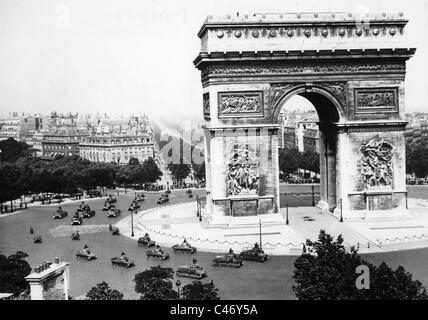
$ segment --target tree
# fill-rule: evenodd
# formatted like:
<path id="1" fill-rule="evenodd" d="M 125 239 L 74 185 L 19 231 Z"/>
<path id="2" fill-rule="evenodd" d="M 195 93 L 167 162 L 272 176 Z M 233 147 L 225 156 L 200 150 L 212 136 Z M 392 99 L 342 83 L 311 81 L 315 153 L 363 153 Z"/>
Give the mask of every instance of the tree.
<path id="1" fill-rule="evenodd" d="M 162 300 L 177 299 L 178 293 L 173 289 L 173 285 L 172 281 L 174 272 L 172 268 L 163 268 L 160 266 L 156 266 L 136 274 L 134 279 L 135 285 L 135 291 L 141 294 L 140 299 L 145 300 Z"/>
<path id="2" fill-rule="evenodd" d="M 0 254 L 0 292 L 18 294 L 30 288 L 25 278 L 31 271 L 31 267 L 25 259 L 29 255 L 21 251 L 17 251 L 16 253 L 7 257 L 4 255 Z"/>
<path id="3" fill-rule="evenodd" d="M 139 160 L 136 158 L 130 157 L 128 164 L 128 165 L 135 166 L 140 164 Z"/>
<path id="4" fill-rule="evenodd" d="M 150 157 L 144 161 L 142 165 L 143 170 L 144 174 L 144 183 L 153 183 L 157 181 L 163 174 L 162 172 L 157 165 L 153 158 Z"/>
<path id="5" fill-rule="evenodd" d="M 186 300 L 219 300 L 218 294 L 218 290 L 214 285 L 213 281 L 204 284 L 200 281 L 193 281 L 192 283 L 184 286 L 182 290 L 182 298 Z"/>
<path id="6" fill-rule="evenodd" d="M 200 181 L 205 180 L 205 162 L 201 163 L 203 164 L 193 164 L 194 175 L 196 179 Z"/>
<path id="7" fill-rule="evenodd" d="M 24 142 L 19 142 L 12 138 L 8 138 L 8 139 L 0 141 L 1 159 L 1 165 L 3 165 L 3 163 L 15 163 L 15 161 L 22 157 L 25 157 L 28 153 L 29 148 L 27 144 Z"/>
<path id="8" fill-rule="evenodd" d="M 21 177 L 19 168 L 14 165 L 10 164 L 6 164 L 0 168 L 0 182 L 1 180 L 0 189 L 0 199 L 1 209 L 3 203 L 9 201 L 11 202 L 11 208 L 13 208 L 13 204 L 12 201 L 20 197 L 21 193 Z"/>
<path id="9" fill-rule="evenodd" d="M 305 150 L 301 155 L 301 167 L 306 170 L 317 173 L 319 173 L 319 167 L 320 163 L 319 154 L 316 152 L 312 150 Z"/>
<path id="10" fill-rule="evenodd" d="M 90 300 L 122 300 L 124 295 L 120 292 L 118 290 L 112 289 L 109 286 L 105 281 L 103 281 L 90 289 L 86 295 L 89 301 Z"/>
<path id="11" fill-rule="evenodd" d="M 428 159 L 428 147 L 421 143 L 414 144 L 406 144 L 406 172 L 410 174 L 414 174 L 418 177 L 425 177 L 428 173 L 428 165 L 427 167 Z"/>
<path id="12" fill-rule="evenodd" d="M 294 264 L 295 268 L 294 273 L 295 284 L 293 290 L 298 299 L 306 300 L 353 299 L 428 299 L 426 290 L 418 280 L 412 280 L 412 276 L 401 267 L 394 271 L 384 263 L 377 267 L 363 260 L 354 247 L 347 251 L 343 244 L 343 238 L 339 235 L 336 241 L 322 229 L 316 242 L 306 240 L 306 249 L 296 260 Z M 370 281 L 370 289 L 357 289 L 356 282 L 358 275 L 355 270 L 362 265 L 368 266 Z"/>
<path id="13" fill-rule="evenodd" d="M 279 157 L 279 167 L 282 172 L 287 176 L 292 173 L 296 171 L 299 167 L 300 163 L 300 153 L 298 149 L 296 148 L 289 149 L 287 148 L 283 148 L 285 149 L 281 149 Z"/>
<path id="14" fill-rule="evenodd" d="M 168 169 L 172 172 L 171 173 L 176 180 L 180 181 L 184 179 L 189 175 L 190 171 L 190 165 L 188 164 L 183 163 L 175 164 L 171 163 L 168 165 Z"/>

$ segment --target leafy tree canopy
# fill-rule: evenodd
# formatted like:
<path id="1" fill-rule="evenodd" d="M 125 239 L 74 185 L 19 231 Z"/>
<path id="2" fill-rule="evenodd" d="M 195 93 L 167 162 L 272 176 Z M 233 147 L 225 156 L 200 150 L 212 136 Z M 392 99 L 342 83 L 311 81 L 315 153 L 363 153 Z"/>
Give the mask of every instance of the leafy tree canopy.
<path id="1" fill-rule="evenodd" d="M 173 289 L 173 285 L 172 281 L 174 272 L 172 268 L 164 268 L 160 266 L 156 266 L 149 269 L 136 274 L 134 279 L 135 285 L 135 291 L 141 294 L 140 299 L 145 300 L 162 300 L 177 299 L 178 293 Z"/>
<path id="2" fill-rule="evenodd" d="M 361 258 L 355 248 L 348 250 L 344 247 L 342 235 L 335 240 L 322 229 L 317 241 L 306 240 L 306 248 L 301 256 L 297 258 L 294 264 L 295 268 L 294 273 L 295 284 L 293 290 L 299 300 L 311 300 L 374 299 L 401 300 L 406 299 L 415 300 L 428 298 L 426 290 L 418 280 L 413 280 L 412 275 L 400 266 L 395 271 L 383 262 L 379 267 L 369 263 Z M 356 281 L 359 274 L 355 272 L 361 264 L 367 266 L 369 271 L 369 279 L 370 289 L 357 289 Z"/>
<path id="3" fill-rule="evenodd" d="M 7 257 L 6 255 L 0 254 L 0 292 L 18 294 L 24 291 L 29 289 L 28 283 L 25 279 L 26 276 L 31 273 L 31 267 L 25 259 L 28 255 L 21 251 L 17 251 L 16 253 Z"/>
<path id="4" fill-rule="evenodd" d="M 184 286 L 182 290 L 182 298 L 186 300 L 218 300 L 220 299 L 218 295 L 218 290 L 212 281 L 208 283 L 203 283 L 200 281 L 193 281 L 193 282 Z"/>
<path id="5" fill-rule="evenodd" d="M 124 295 L 120 292 L 118 290 L 112 289 L 109 286 L 105 281 L 103 281 L 90 289 L 86 295 L 89 301 L 90 300 L 122 300 Z"/>

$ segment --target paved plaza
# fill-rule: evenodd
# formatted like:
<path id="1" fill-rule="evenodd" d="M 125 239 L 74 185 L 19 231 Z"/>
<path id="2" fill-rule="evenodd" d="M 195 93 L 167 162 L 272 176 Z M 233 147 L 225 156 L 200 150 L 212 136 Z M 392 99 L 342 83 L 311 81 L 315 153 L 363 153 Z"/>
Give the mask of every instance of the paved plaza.
<path id="1" fill-rule="evenodd" d="M 353 220 L 341 222 L 334 216 L 316 207 L 304 207 L 288 208 L 289 225 L 286 225 L 286 208 L 281 208 L 281 213 L 284 219 L 283 224 L 275 224 L 263 221 L 261 231 L 263 250 L 272 255 L 296 255 L 300 254 L 306 239 L 316 240 L 321 229 L 336 237 L 341 234 L 345 240 L 345 244 L 348 248 L 352 246 L 358 247 L 360 253 L 372 253 L 428 247 L 428 200 L 409 198 L 409 214 L 380 219 Z M 185 238 L 200 250 L 211 252 L 222 252 L 230 247 L 237 251 L 251 247 L 254 243 L 259 241 L 259 224 L 245 225 L 237 225 L 226 228 L 212 228 L 205 218 L 200 222 L 196 212 L 196 201 L 187 203 L 170 205 L 143 210 L 134 216 L 135 232 L 137 236 L 142 236 L 147 232 L 162 245 L 170 246 L 179 242 Z M 131 222 L 129 216 L 117 224 L 121 230 L 129 230 L 124 234 L 130 234 Z"/>

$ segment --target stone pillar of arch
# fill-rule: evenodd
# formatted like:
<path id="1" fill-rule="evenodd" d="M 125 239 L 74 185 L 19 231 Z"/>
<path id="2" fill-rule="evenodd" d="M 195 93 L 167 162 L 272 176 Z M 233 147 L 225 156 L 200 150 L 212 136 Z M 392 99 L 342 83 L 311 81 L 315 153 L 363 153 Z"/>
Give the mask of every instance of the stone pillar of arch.
<path id="1" fill-rule="evenodd" d="M 400 14 L 374 14 L 369 17 L 370 24 L 361 25 L 358 18 L 349 13 L 284 13 L 215 17 L 209 16 L 203 24 L 198 34 L 201 40 L 201 51 L 193 63 L 201 71 L 203 111 L 205 121 L 207 190 L 208 194 L 206 212 L 213 224 L 225 225 L 258 220 L 281 222 L 279 203 L 278 155 L 280 126 L 277 118 L 286 101 L 294 95 L 300 95 L 311 101 L 318 113 L 320 120 L 320 157 L 321 191 L 319 207 L 343 219 L 381 217 L 406 212 L 405 161 L 405 113 L 404 84 L 407 60 L 417 51 L 409 45 L 405 37 L 405 27 L 408 21 Z"/>

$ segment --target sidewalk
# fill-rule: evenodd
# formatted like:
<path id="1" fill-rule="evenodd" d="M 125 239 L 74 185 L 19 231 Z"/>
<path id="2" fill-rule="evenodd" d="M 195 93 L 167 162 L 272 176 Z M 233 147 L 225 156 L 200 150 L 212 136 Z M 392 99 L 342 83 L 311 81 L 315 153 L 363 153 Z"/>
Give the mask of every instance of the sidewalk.
<path id="1" fill-rule="evenodd" d="M 27 209 L 21 208 L 23 209 L 16 208 L 14 212 L 11 212 L 0 214 L 0 218 L 9 216 L 17 214 L 24 212 L 29 208 L 36 207 L 52 207 L 71 203 L 82 202 L 82 201 L 89 202 L 93 200 L 97 200 L 105 198 L 108 198 L 105 196 L 101 196 L 103 197 L 84 198 L 80 199 L 75 199 L 77 200 L 67 198 L 60 203 L 57 202 L 57 200 L 53 200 L 50 204 L 48 203 L 43 204 L 39 201 L 36 201 L 32 203 L 27 203 Z"/>
<path id="2" fill-rule="evenodd" d="M 262 247 L 269 255 L 299 255 L 302 251 L 302 245 L 306 239 L 316 240 L 321 229 L 335 237 L 341 234 L 344 239 L 344 243 L 347 248 L 354 246 L 358 248 L 360 253 L 372 253 L 428 247 L 428 201 L 416 199 L 409 199 L 409 207 L 411 214 L 404 218 L 396 218 L 374 221 L 346 221 L 341 223 L 330 214 L 314 207 L 289 208 L 289 225 L 270 225 L 262 226 Z M 147 232 L 153 240 L 164 246 L 170 246 L 182 242 L 184 238 L 199 250 L 211 252 L 223 252 L 231 248 L 238 251 L 252 247 L 255 242 L 259 242 L 259 226 L 254 226 L 239 228 L 207 228 L 207 221 L 200 222 L 196 216 L 196 202 L 166 206 L 162 206 L 139 212 L 134 217 L 134 239 L 141 237 Z M 129 216 L 116 223 L 123 235 L 129 236 L 131 227 Z M 281 213 L 285 218 L 285 208 L 281 208 Z"/>

